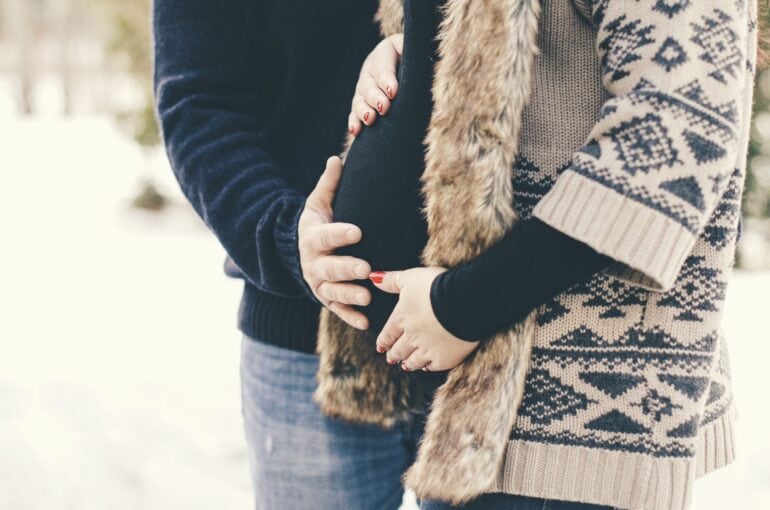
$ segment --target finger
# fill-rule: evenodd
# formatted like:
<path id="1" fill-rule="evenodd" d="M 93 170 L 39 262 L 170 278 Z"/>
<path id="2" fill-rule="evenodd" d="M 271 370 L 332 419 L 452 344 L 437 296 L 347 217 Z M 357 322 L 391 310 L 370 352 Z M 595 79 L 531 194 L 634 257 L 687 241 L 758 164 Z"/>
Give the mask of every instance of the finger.
<path id="1" fill-rule="evenodd" d="M 352 110 L 349 115 L 348 120 L 349 131 L 351 135 L 356 136 L 361 133 L 362 126 L 360 121 L 356 115 Z"/>
<path id="2" fill-rule="evenodd" d="M 375 110 L 367 104 L 362 96 L 356 95 L 353 101 L 352 106 L 354 112 L 357 118 L 366 125 L 369 126 L 374 122 L 376 115 Z"/>
<path id="3" fill-rule="evenodd" d="M 376 287 L 388 293 L 395 294 L 399 294 L 402 289 L 398 285 L 403 285 L 407 275 L 407 271 L 392 271 L 386 272 L 378 271 L 370 274 L 369 277 Z"/>
<path id="4" fill-rule="evenodd" d="M 370 267 L 368 263 L 360 259 L 348 256 L 329 255 L 320 257 L 312 261 L 309 270 L 310 275 L 319 280 L 331 282 L 348 282 L 354 280 L 358 280 L 365 279 L 370 272 Z"/>
<path id="5" fill-rule="evenodd" d="M 377 349 L 380 352 L 388 352 L 396 342 L 403 335 L 403 330 L 399 317 L 393 312 L 386 322 L 382 330 L 379 334 L 376 341 Z"/>
<path id="6" fill-rule="evenodd" d="M 398 90 L 398 80 L 395 71 L 397 63 L 394 63 L 392 69 L 382 69 L 374 75 L 375 80 L 378 88 L 385 96 L 391 100 L 396 97 Z"/>
<path id="7" fill-rule="evenodd" d="M 389 364 L 394 364 L 395 362 L 399 362 L 409 357 L 416 348 L 413 342 L 407 336 L 402 334 L 388 351 L 386 356 Z"/>
<path id="8" fill-rule="evenodd" d="M 347 283 L 335 283 L 324 281 L 318 286 L 317 293 L 323 298 L 331 302 L 335 302 L 343 304 L 364 306 L 369 304 L 371 300 L 371 295 L 367 288 L 358 285 Z"/>
<path id="9" fill-rule="evenodd" d="M 326 307 L 332 312 L 338 316 L 342 320 L 353 327 L 362 330 L 368 329 L 368 320 L 364 314 L 355 310 L 347 305 L 335 302 L 332 302 Z"/>
<path id="10" fill-rule="evenodd" d="M 315 187 L 308 197 L 307 201 L 330 209 L 342 174 L 343 165 L 341 159 L 336 156 L 331 156 L 327 161 L 325 169 Z"/>
<path id="11" fill-rule="evenodd" d="M 405 359 L 401 363 L 402 368 L 408 371 L 420 370 L 427 366 L 430 362 L 430 360 L 421 349 L 417 348 Z"/>
<path id="12" fill-rule="evenodd" d="M 371 76 L 370 76 L 359 85 L 360 89 L 359 92 L 368 106 L 375 109 L 380 115 L 384 115 L 390 108 L 390 100 L 383 90 L 379 86 L 378 81 Z"/>
<path id="13" fill-rule="evenodd" d="M 329 253 L 340 247 L 346 246 L 357 243 L 361 240 L 362 234 L 361 229 L 354 225 L 346 223 L 329 223 L 309 227 L 303 241 L 310 250 L 316 253 Z"/>

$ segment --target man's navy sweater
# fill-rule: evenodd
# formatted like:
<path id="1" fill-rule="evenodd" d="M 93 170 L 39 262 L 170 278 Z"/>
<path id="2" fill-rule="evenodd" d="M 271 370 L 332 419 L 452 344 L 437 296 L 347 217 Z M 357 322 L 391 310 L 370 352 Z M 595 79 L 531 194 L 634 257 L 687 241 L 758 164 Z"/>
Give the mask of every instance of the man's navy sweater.
<path id="1" fill-rule="evenodd" d="M 374 19 L 377 0 L 329 0 L 322 2 L 307 0 L 154 0 L 155 86 L 157 108 L 171 165 L 185 195 L 227 251 L 226 273 L 246 280 L 238 321 L 240 330 L 254 338 L 304 352 L 314 352 L 319 309 L 302 278 L 297 247 L 296 228 L 307 194 L 313 189 L 329 156 L 340 152 L 356 80 L 363 61 L 380 39 Z"/>

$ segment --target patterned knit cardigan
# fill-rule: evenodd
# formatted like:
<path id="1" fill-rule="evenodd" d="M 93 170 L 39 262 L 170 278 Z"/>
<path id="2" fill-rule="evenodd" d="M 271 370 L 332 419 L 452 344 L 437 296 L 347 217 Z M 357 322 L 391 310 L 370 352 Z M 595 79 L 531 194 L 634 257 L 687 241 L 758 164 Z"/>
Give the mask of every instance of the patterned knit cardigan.
<path id="1" fill-rule="evenodd" d="M 444 9 L 433 89 L 435 103 L 426 141 L 426 169 L 422 179 L 430 235 L 422 263 L 450 267 L 476 255 L 500 238 L 516 219 L 533 215 L 618 261 L 613 267 L 555 297 L 509 331 L 491 339 L 452 372 L 433 400 L 416 461 L 404 477 L 417 496 L 459 503 L 491 490 L 634 509 L 687 509 L 695 479 L 734 460 L 733 423 L 736 418 L 725 339 L 720 324 L 727 282 L 734 262 L 749 131 L 757 38 L 757 0 L 567 0 L 541 3 L 537 0 L 449 0 Z M 318 348 L 321 359 L 316 399 L 329 416 L 387 426 L 406 418 L 414 399 L 414 375 L 387 366 L 375 353 L 373 339 L 322 311 Z M 403 11 L 400 0 L 381 0 L 378 18 L 384 36 L 402 31 Z"/>

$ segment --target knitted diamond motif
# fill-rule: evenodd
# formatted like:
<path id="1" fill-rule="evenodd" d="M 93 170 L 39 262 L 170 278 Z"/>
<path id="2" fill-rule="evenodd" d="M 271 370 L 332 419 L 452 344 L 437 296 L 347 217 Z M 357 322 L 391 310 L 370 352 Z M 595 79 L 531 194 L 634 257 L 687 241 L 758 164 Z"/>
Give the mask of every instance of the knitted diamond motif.
<path id="1" fill-rule="evenodd" d="M 644 397 L 639 402 L 630 404 L 633 406 L 640 407 L 643 413 L 650 416 L 656 421 L 661 421 L 663 415 L 671 416 L 674 409 L 683 407 L 673 403 L 669 397 L 661 394 L 656 389 L 650 389 Z"/>
<path id="2" fill-rule="evenodd" d="M 690 6 L 690 0 L 658 0 L 655 6 L 654 5 L 654 10 L 666 14 L 670 18 L 672 18 Z"/>
<path id="3" fill-rule="evenodd" d="M 667 37 L 654 57 L 653 60 L 668 72 L 675 68 L 680 66 L 688 60 L 688 57 L 683 47 L 672 37 Z"/>
<path id="4" fill-rule="evenodd" d="M 622 15 L 608 23 L 604 27 L 608 34 L 599 44 L 599 49 L 604 51 L 601 62 L 605 75 L 609 75 L 612 82 L 617 81 L 631 74 L 626 68 L 630 64 L 642 58 L 638 50 L 643 47 L 653 43 L 654 39 L 649 36 L 655 25 L 640 26 L 642 20 L 636 19 L 626 22 L 626 15 Z"/>
<path id="5" fill-rule="evenodd" d="M 720 82 L 727 83 L 727 75 L 737 78 L 744 60 L 741 50 L 738 44 L 739 37 L 730 26 L 732 19 L 728 14 L 719 9 L 715 9 L 712 17 L 702 15 L 703 20 L 702 24 L 692 23 L 695 35 L 690 39 L 704 49 L 698 58 L 711 65 L 715 69 L 708 75 Z"/>
<path id="6" fill-rule="evenodd" d="M 552 422 L 563 418 L 568 415 L 575 415 L 579 410 L 587 408 L 589 403 L 595 402 L 582 393 L 575 390 L 572 386 L 564 384 L 560 379 L 552 376 L 547 370 L 539 369 L 532 369 L 527 377 L 527 384 L 526 391 L 518 414 L 529 417 L 532 423 L 547 426 Z"/>
<path id="7" fill-rule="evenodd" d="M 577 285 L 565 292 L 568 295 L 581 295 L 586 294 L 592 296 L 587 300 L 581 303 L 582 306 L 588 307 L 603 308 L 599 318 L 619 318 L 626 317 L 627 308 L 634 305 L 643 305 L 644 292 L 639 287 L 628 285 L 619 280 L 600 273 L 584 283 Z"/>
<path id="8" fill-rule="evenodd" d="M 679 162 L 677 149 L 673 145 L 673 141 L 668 135 L 668 131 L 660 116 L 653 113 L 649 113 L 642 117 L 635 117 L 611 129 L 609 134 L 615 145 L 616 152 L 623 163 L 623 167 L 629 174 L 634 175 L 639 172 L 647 173 L 666 167 L 670 167 Z"/>
<path id="9" fill-rule="evenodd" d="M 719 279 L 720 271 L 705 266 L 705 256 L 689 256 L 685 261 L 675 286 L 655 304 L 661 306 L 670 307 L 680 310 L 673 319 L 685 321 L 703 322 L 703 316 L 698 312 L 714 312 L 718 310 L 716 305 L 717 301 L 724 300 L 725 296 L 726 283 Z"/>

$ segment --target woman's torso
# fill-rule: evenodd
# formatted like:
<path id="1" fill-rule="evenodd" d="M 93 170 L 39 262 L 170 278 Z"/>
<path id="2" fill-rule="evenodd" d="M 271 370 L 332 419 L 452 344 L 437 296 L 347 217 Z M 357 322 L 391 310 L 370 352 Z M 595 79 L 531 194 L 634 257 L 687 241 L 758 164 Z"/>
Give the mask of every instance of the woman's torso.
<path id="1" fill-rule="evenodd" d="M 367 260 L 374 270 L 390 270 L 410 268 L 419 265 L 421 252 L 427 239 L 427 227 L 421 211 L 420 177 L 424 167 L 424 149 L 423 142 L 431 116 L 432 104 L 431 88 L 437 43 L 435 37 L 440 19 L 438 7 L 444 0 L 406 0 L 404 7 L 405 16 L 404 51 L 398 71 L 399 91 L 388 113 L 377 120 L 373 126 L 365 127 L 351 147 L 346 157 L 345 168 L 334 206 L 335 221 L 355 223 L 363 230 L 362 242 L 340 251 Z M 370 332 L 378 333 L 395 305 L 398 297 L 382 293 L 366 282 L 373 294 L 371 305 L 361 308 L 370 320 Z"/>

